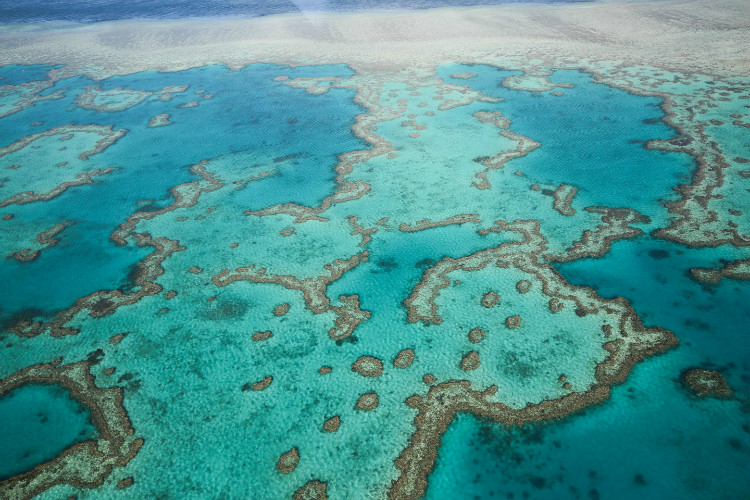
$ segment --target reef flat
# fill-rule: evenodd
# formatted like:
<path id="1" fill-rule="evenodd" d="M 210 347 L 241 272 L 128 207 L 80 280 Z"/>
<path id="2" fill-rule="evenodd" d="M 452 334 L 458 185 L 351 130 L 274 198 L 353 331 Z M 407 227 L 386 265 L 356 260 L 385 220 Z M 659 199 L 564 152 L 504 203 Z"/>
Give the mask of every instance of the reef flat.
<path id="1" fill-rule="evenodd" d="M 0 33 L 0 274 L 5 285 L 0 302 L 0 420 L 39 414 L 13 429 L 31 435 L 57 413 L 71 430 L 52 439 L 7 440 L 10 460 L 0 462 L 0 496 L 11 498 L 441 499 L 446 498 L 740 498 L 750 487 L 750 335 L 750 145 L 749 6 L 736 0 L 509 6 L 356 13 L 288 14 L 257 19 L 122 21 L 67 28 L 7 29 Z"/>

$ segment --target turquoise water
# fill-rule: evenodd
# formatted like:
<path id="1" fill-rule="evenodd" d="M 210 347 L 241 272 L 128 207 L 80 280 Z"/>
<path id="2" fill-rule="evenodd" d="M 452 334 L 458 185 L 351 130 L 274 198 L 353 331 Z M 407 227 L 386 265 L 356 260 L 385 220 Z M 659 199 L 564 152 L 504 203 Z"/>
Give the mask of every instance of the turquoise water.
<path id="1" fill-rule="evenodd" d="M 14 219 L 25 225 L 38 225 L 48 221 L 69 221 L 73 223 L 62 235 L 61 243 L 43 252 L 42 257 L 31 263 L 18 263 L 7 258 L 0 266 L 0 280 L 17 285 L 0 306 L 0 320 L 21 316 L 44 317 L 73 303 L 77 298 L 101 289 L 113 289 L 128 284 L 126 278 L 131 267 L 149 253 L 149 249 L 115 246 L 108 235 L 137 208 L 167 206 L 171 201 L 170 188 L 193 178 L 188 170 L 190 166 L 223 153 L 250 151 L 254 156 L 253 163 L 240 165 L 251 175 L 272 165 L 280 171 L 277 176 L 243 191 L 236 202 L 248 208 L 260 208 L 282 202 L 314 203 L 325 196 L 332 186 L 331 171 L 337 153 L 362 147 L 362 142 L 351 136 L 347 129 L 360 108 L 347 99 L 333 97 L 336 92 L 314 99 L 271 80 L 279 71 L 278 66 L 256 65 L 249 71 L 230 71 L 224 66 L 213 66 L 175 73 L 148 72 L 96 82 L 82 77 L 60 80 L 48 91 L 63 90 L 66 98 L 40 103 L 4 118 L 0 136 L 3 145 L 9 144 L 19 137 L 40 131 L 32 123 L 42 121 L 45 129 L 71 124 L 103 123 L 117 129 L 126 129 L 128 141 L 116 143 L 103 152 L 90 158 L 88 168 L 115 168 L 114 172 L 97 179 L 95 190 L 75 187 L 47 203 L 13 206 Z M 77 107 L 72 100 L 86 87 L 96 83 L 104 90 L 121 87 L 154 92 L 170 85 L 189 85 L 189 91 L 177 95 L 169 104 L 173 125 L 153 129 L 145 127 L 151 117 L 163 111 L 164 103 L 155 98 L 123 111 L 102 113 Z M 320 75 L 347 76 L 352 71 L 345 67 L 302 68 L 283 70 L 292 77 L 310 77 Z M 178 107 L 199 97 L 194 92 L 210 85 L 214 98 L 201 100 L 201 106 L 184 109 Z M 284 126 L 269 128 L 269 121 L 277 121 L 276 110 L 286 108 L 290 111 L 281 118 Z M 287 156 L 294 158 L 277 163 L 273 160 Z M 55 293 L 44 293 L 45 288 L 53 288 Z"/>
<path id="2" fill-rule="evenodd" d="M 63 97 L 39 101 L 0 119 L 0 147 L 57 127 L 95 125 L 127 130 L 117 141 L 85 160 L 75 159 L 97 141 L 79 128 L 67 139 L 53 135 L 0 158 L 0 201 L 18 193 L 11 186 L 55 185 L 96 169 L 114 168 L 51 199 L 0 207 L 0 244 L 6 255 L 27 248 L 40 251 L 34 261 L 0 260 L 0 278 L 10 286 L 2 291 L 0 379 L 25 368 L 63 356 L 63 365 L 87 359 L 97 387 L 121 387 L 124 409 L 144 447 L 90 490 L 59 484 L 37 497 L 286 499 L 311 479 L 326 481 L 328 498 L 383 498 L 399 474 L 393 463 L 410 442 L 416 411 L 403 403 L 410 395 L 427 395 L 426 373 L 442 382 L 467 379 L 475 390 L 498 384 L 495 399 L 515 409 L 567 395 L 557 377 L 563 372 L 580 393 L 594 385 L 594 367 L 607 357 L 601 325 L 613 322 L 611 312 L 578 315 L 572 302 L 553 315 L 540 277 L 497 256 L 475 267 L 452 270 L 433 299 L 439 320 L 408 320 L 406 302 L 426 272 L 445 258 L 456 259 L 515 241 L 516 254 L 546 267 L 542 251 L 517 231 L 485 232 L 498 221 L 534 220 L 550 253 L 561 253 L 603 221 L 586 207 L 634 208 L 650 219 L 632 224 L 644 232 L 636 239 L 616 241 L 604 256 L 554 265 L 553 282 L 593 288 L 603 298 L 625 297 L 646 326 L 671 329 L 681 342 L 667 353 L 642 361 L 606 401 L 562 420 L 509 429 L 460 412 L 446 432 L 424 497 L 433 500 L 453 498 L 742 498 L 748 488 L 750 443 L 748 426 L 750 290 L 747 281 L 724 279 L 714 285 L 690 280 L 688 270 L 748 258 L 747 250 L 726 245 L 699 249 L 652 238 L 647 233 L 674 220 L 662 203 L 679 199 L 673 187 L 690 181 L 695 162 L 687 154 L 645 149 L 647 140 L 677 138 L 678 131 L 661 120 L 663 97 L 647 97 L 598 83 L 583 70 L 551 70 L 548 88 L 512 89 L 522 71 L 482 65 L 444 64 L 433 77 L 386 73 L 361 75 L 344 65 L 292 67 L 255 63 L 236 71 L 216 64 L 172 73 L 153 71 L 94 80 L 81 75 L 52 82 L 37 95 Z M 22 395 L 65 423 L 65 430 L 28 418 L 4 451 L 5 478 L 39 464 L 95 431 L 75 402 L 46 386 L 26 385 L 0 401 L 14 412 Z M 139 234 L 176 241 L 181 248 L 167 257 L 154 281 L 161 289 L 94 318 L 86 308 L 66 323 L 77 335 L 20 337 L 7 331 L 21 319 L 49 320 L 96 290 L 136 291 L 134 269 L 154 248 L 137 244 Z M 698 399 L 681 386 L 680 373 L 694 366 L 720 371 L 735 392 L 732 400 Z M 1 84 L 17 85 L 42 79 L 50 67 L 0 67 Z M 486 169 L 487 159 L 516 149 L 519 134 L 541 145 L 497 169 Z M 553 193 L 562 183 L 578 187 L 568 216 L 553 208 Z M 351 367 L 363 355 L 382 360 L 382 376 L 360 377 Z M 329 333 L 341 329 L 356 293 L 362 322 L 347 336 Z M 277 472 L 277 460 L 296 446 L 300 461 L 288 475 Z M 134 213 L 139 220 L 120 247 L 109 237 Z M 93 102 L 121 110 L 89 109 L 78 96 L 96 84 L 102 93 Z M 415 361 L 407 368 L 395 368 L 391 360 L 404 349 L 414 349 Z M 369 412 L 355 407 L 359 396 L 376 391 L 379 406 Z M 39 241 L 38 235 L 58 223 L 66 223 L 54 245 Z M 721 136 L 738 155 L 749 148 L 733 130 Z M 459 364 L 469 350 L 477 350 L 481 366 L 465 371 Z M 469 214 L 467 222 L 409 231 L 462 214 Z M 500 112 L 514 136 L 481 118 Z M 746 210 L 739 181 L 724 190 Z M 23 89 L 6 87 L 0 104 L 13 104 Z M 487 291 L 497 291 L 500 302 L 490 309 L 479 302 Z M 374 155 L 343 170 L 350 151 Z M 487 339 L 473 344 L 466 335 L 474 327 L 487 331 Z M 333 416 L 341 417 L 339 429 L 329 433 L 322 424 Z M 520 328 L 505 327 L 512 313 L 523 317 Z M 334 194 L 346 184 L 370 190 Z M 516 291 L 520 280 L 531 280 L 528 294 Z M 166 125 L 154 127 L 154 117 L 167 114 Z M 134 485 L 118 489 L 118 482 L 131 476 Z M 737 100 L 726 109 L 746 114 Z M 256 385 L 272 375 L 267 389 Z"/>
<path id="3" fill-rule="evenodd" d="M 89 412 L 73 399 L 68 391 L 58 386 L 28 384 L 1 396 L 0 401 L 0 424 L 3 430 L 0 434 L 0 449 L 3 450 L 0 462 L 0 480 L 25 472 L 42 463 L 55 458 L 65 449 L 76 443 L 96 437 L 96 431 L 91 422 Z"/>

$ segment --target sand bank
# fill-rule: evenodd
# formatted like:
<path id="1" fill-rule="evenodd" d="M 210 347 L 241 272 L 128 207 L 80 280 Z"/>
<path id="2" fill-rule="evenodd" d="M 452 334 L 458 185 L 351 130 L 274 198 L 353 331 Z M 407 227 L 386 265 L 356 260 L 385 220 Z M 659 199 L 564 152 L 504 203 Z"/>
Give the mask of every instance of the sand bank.
<path id="1" fill-rule="evenodd" d="M 429 68 L 446 61 L 490 63 L 517 58 L 524 61 L 537 60 L 539 64 L 553 65 L 558 61 L 615 61 L 630 66 L 642 64 L 683 73 L 701 73 L 720 77 L 747 76 L 750 57 L 750 4 L 745 0 L 694 0 L 690 1 L 537 5 L 448 8 L 414 11 L 372 11 L 365 13 L 330 13 L 290 14 L 248 19 L 202 19 L 163 21 L 128 20 L 60 29 L 39 30 L 5 25 L 0 37 L 0 65 L 15 63 L 62 63 L 69 66 L 65 74 L 83 70 L 99 78 L 154 68 L 176 70 L 217 62 L 239 67 L 252 62 L 264 61 L 290 64 L 345 63 L 360 71 L 397 70 L 408 68 Z"/>

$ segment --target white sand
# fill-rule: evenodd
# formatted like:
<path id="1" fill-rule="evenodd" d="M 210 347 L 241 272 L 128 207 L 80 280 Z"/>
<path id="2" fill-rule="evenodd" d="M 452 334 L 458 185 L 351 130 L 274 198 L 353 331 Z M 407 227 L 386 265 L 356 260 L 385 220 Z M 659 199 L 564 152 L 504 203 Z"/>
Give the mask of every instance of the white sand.
<path id="1" fill-rule="evenodd" d="M 0 65 L 15 63 L 63 63 L 70 66 L 65 73 L 84 71 L 98 78 L 153 68 L 176 70 L 218 61 L 235 67 L 258 61 L 297 64 L 322 63 L 346 63 L 358 70 L 395 70 L 410 67 L 427 69 L 446 61 L 479 62 L 489 63 L 516 58 L 526 61 L 535 59 L 546 65 L 562 60 L 619 61 L 631 66 L 641 64 L 686 73 L 698 73 L 722 77 L 750 75 L 750 0 L 695 0 L 691 1 L 504 6 L 335 14 L 290 14 L 249 19 L 150 21 L 130 20 L 51 30 L 28 30 L 5 27 L 0 36 Z"/>

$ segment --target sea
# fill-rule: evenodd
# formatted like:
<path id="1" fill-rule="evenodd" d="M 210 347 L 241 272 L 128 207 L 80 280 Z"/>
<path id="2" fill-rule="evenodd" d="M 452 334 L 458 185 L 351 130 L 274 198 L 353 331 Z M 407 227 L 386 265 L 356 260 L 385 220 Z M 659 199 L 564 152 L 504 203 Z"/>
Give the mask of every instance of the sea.
<path id="1" fill-rule="evenodd" d="M 748 230 L 748 78 L 720 79 L 647 68 L 517 67 L 445 61 L 432 75 L 359 74 L 346 64 L 294 66 L 266 62 L 233 69 L 219 62 L 175 72 L 151 70 L 99 79 L 83 74 L 59 77 L 65 63 L 0 66 L 0 457 L 0 497 L 12 499 L 417 499 L 729 500 L 747 498 L 750 486 L 750 292 L 748 271 L 702 280 L 698 269 L 717 271 L 750 258 Z M 469 405 L 453 404 L 446 430 L 433 435 L 437 457 L 407 472 L 425 480 L 413 493 L 398 489 L 405 451 L 416 442 L 416 430 L 440 427 L 419 417 L 440 387 L 466 379 L 476 391 L 497 387 L 485 401 L 516 412 L 601 386 L 596 370 L 609 357 L 607 325 L 626 344 L 643 332 L 671 331 L 679 343 L 649 350 L 605 398 L 560 416 L 507 424 Z M 506 4 L 502 1 L 82 2 L 0 2 L 2 25 L 207 17 L 254 17 L 301 11 L 356 11 Z M 694 109 L 705 110 L 702 141 L 723 151 L 725 183 L 715 188 L 714 216 L 693 242 L 659 236 L 684 216 L 674 207 L 698 180 L 696 155 L 684 141 Z M 694 368 L 719 373 L 732 392 L 702 396 L 689 388 L 683 375 Z M 614 218 L 638 212 L 605 243 L 595 238 Z M 557 296 L 565 308 L 554 312 L 549 298 Z M 376 393 L 374 409 L 358 403 Z M 731 243 L 718 235 L 738 234 Z"/>

